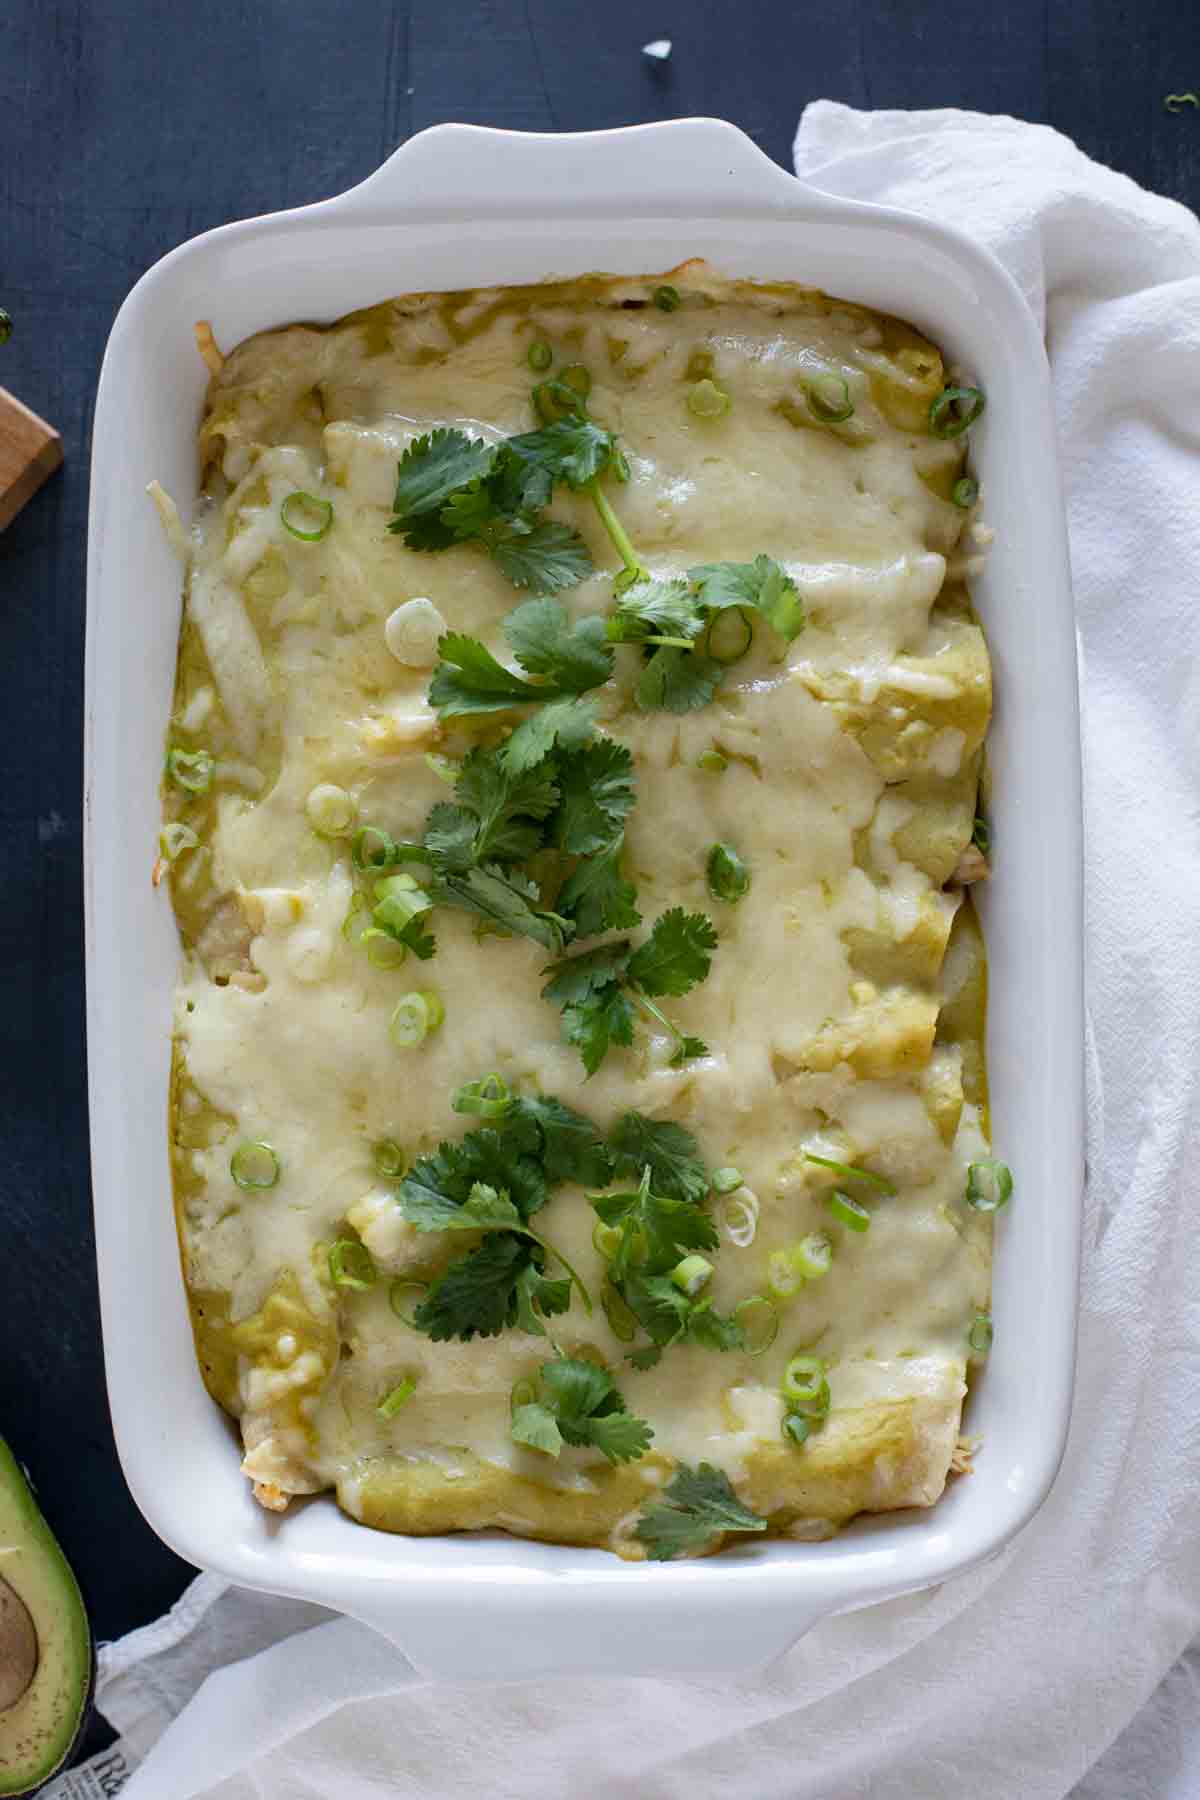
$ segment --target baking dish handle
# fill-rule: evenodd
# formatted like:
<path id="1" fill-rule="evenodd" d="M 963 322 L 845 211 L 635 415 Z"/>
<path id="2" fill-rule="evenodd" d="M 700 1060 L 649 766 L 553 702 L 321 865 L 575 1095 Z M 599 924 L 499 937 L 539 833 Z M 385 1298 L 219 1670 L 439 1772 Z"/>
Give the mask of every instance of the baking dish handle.
<path id="1" fill-rule="evenodd" d="M 667 1586 L 653 1578 L 669 1572 L 633 1567 L 625 1579 L 580 1592 L 571 1579 L 500 1592 L 451 1590 L 439 1583 L 437 1594 L 396 1593 L 391 1603 L 368 1595 L 348 1610 L 397 1646 L 421 1676 L 437 1680 L 509 1682 L 554 1676 L 639 1677 L 704 1674 L 758 1666 L 778 1660 L 838 1605 L 832 1596 L 772 1595 L 755 1582 L 748 1591 L 725 1585 L 714 1595 L 706 1578 L 708 1571 L 694 1567 L 670 1571 Z"/>
<path id="2" fill-rule="evenodd" d="M 700 207 L 708 217 L 750 212 L 785 213 L 802 207 L 806 216 L 836 204 L 817 190 L 804 186 L 770 159 L 738 128 L 720 119 L 694 118 L 587 133 L 538 134 L 450 123 L 427 128 L 403 144 L 365 181 L 326 205 L 338 212 L 372 213 L 390 218 L 433 216 L 444 219 L 458 210 L 477 218 L 494 203 L 508 216 L 569 210 L 574 214 L 611 205 L 614 192 L 628 194 L 631 161 L 654 170 L 644 206 L 632 208 L 622 199 L 622 211 L 658 215 Z"/>

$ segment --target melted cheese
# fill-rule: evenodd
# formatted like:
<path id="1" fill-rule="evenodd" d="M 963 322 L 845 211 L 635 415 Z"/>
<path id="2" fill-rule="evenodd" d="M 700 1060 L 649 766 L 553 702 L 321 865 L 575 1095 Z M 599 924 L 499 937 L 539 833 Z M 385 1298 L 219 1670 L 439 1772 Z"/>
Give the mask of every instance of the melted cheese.
<path id="1" fill-rule="evenodd" d="M 208 472 L 196 527 L 172 741 L 212 750 L 219 775 L 210 797 L 168 799 L 204 840 L 173 869 L 173 893 L 188 951 L 178 988 L 175 1162 L 183 1261 L 209 1384 L 243 1419 L 248 1471 L 271 1495 L 331 1486 L 357 1517 L 411 1531 L 484 1523 L 574 1541 L 627 1543 L 629 1510 L 678 1461 L 717 1463 L 782 1527 L 817 1536 L 860 1508 L 930 1503 L 942 1490 L 958 1426 L 970 1318 L 989 1302 L 990 1224 L 961 1206 L 967 1164 L 986 1145 L 979 937 L 941 886 L 968 840 L 989 698 L 987 656 L 962 591 L 946 579 L 962 516 L 947 500 L 962 454 L 915 426 L 942 384 L 940 358 L 905 326 L 795 290 L 724 284 L 696 270 L 687 306 L 668 316 L 644 305 L 645 283 L 589 281 L 542 290 L 397 302 L 329 328 L 270 332 L 235 351 L 214 381 L 202 441 Z M 671 1011 L 712 1047 L 705 1059 L 673 1070 L 670 1040 L 648 1028 L 588 1081 L 540 992 L 546 953 L 525 939 L 477 938 L 466 915 L 440 909 L 434 961 L 378 970 L 340 932 L 355 888 L 346 842 L 315 835 L 304 802 L 319 783 L 348 789 L 361 817 L 413 838 L 446 790 L 424 753 L 448 742 L 426 700 L 428 658 L 395 655 L 397 609 L 410 603 L 505 653 L 499 623 L 521 596 L 471 547 L 420 556 L 386 532 L 397 458 L 417 434 L 450 423 L 491 438 L 529 427 L 526 347 L 535 335 L 593 372 L 592 414 L 622 434 L 632 478 L 614 497 L 626 529 L 657 576 L 767 552 L 787 567 L 806 603 L 808 626 L 786 651 L 765 627 L 707 708 L 682 716 L 636 710 L 637 651 L 623 647 L 602 702 L 605 728 L 632 749 L 638 781 L 626 860 L 647 923 L 672 904 L 709 911 L 721 935 L 710 977 Z M 762 1357 L 674 1347 L 651 1372 L 630 1370 L 600 1308 L 558 1321 L 562 1347 L 598 1350 L 655 1436 L 652 1456 L 617 1473 L 583 1450 L 552 1461 L 510 1440 L 508 1393 L 548 1352 L 520 1331 L 472 1343 L 434 1343 L 396 1321 L 383 1282 L 365 1295 L 330 1290 L 320 1248 L 352 1225 L 388 1276 L 436 1268 L 449 1246 L 410 1227 L 372 1169 L 371 1142 L 388 1135 L 414 1156 L 461 1132 L 451 1093 L 494 1068 L 513 1086 L 555 1094 L 607 1127 L 628 1107 L 688 1125 L 712 1166 L 736 1163 L 760 1205 L 752 1244 L 725 1233 L 711 1292 L 722 1311 L 764 1288 L 769 1252 L 819 1228 L 835 1239 L 833 1270 L 786 1307 L 777 1343 Z M 862 1236 L 832 1227 L 825 1201 L 835 1177 L 804 1160 L 805 1147 L 848 1161 L 874 1156 L 899 1185 Z M 832 1417 L 801 1453 L 780 1440 L 779 1378 L 788 1355 L 816 1345 L 830 1370 Z M 602 1273 L 585 1194 L 564 1186 L 540 1219 L 597 1293 Z M 417 1051 L 397 1051 L 386 1030 L 395 999 L 418 981 L 443 999 L 446 1021 Z M 589 538 L 600 572 L 564 597 L 575 614 L 608 608 L 612 559 L 586 505 L 567 495 L 551 509 Z M 722 905 L 706 892 L 705 853 L 717 839 L 735 844 L 754 876 L 740 905 Z M 856 402 L 852 422 L 821 429 L 803 407 L 805 374 L 839 372 Z M 230 1153 L 241 1140 L 269 1140 L 283 1171 L 274 1189 L 246 1194 L 231 1180 Z M 279 508 L 294 489 L 333 503 L 333 529 L 317 544 L 288 535 Z M 723 421 L 693 419 L 684 402 L 701 357 L 734 401 Z M 939 970 L 953 929 L 956 993 L 975 993 L 939 1031 Z M 376 1416 L 378 1397 L 409 1374 L 417 1394 L 392 1421 Z M 730 760 L 719 776 L 697 766 L 714 746 Z"/>

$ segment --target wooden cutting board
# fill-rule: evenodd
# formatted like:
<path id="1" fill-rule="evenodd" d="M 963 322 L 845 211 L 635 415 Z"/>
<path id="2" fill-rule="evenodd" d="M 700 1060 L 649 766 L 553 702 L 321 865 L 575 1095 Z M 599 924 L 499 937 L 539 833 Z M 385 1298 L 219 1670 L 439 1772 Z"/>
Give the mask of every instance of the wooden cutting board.
<path id="1" fill-rule="evenodd" d="M 5 389 L 0 388 L 0 530 L 4 529 L 48 477 L 64 461 L 61 440 L 57 432 Z"/>

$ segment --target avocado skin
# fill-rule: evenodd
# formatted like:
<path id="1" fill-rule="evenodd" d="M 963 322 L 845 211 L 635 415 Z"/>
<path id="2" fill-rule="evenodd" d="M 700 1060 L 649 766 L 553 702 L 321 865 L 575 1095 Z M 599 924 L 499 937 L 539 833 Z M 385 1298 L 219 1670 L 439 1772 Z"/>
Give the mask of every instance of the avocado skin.
<path id="1" fill-rule="evenodd" d="M 17 1550 L 17 1557 L 0 1556 L 0 1569 L 31 1613 L 39 1640 L 39 1664 L 27 1692 L 0 1716 L 0 1795 L 10 1800 L 33 1794 L 68 1761 L 88 1718 L 95 1674 L 94 1642 L 80 1590 L 68 1562 L 39 1509 L 28 1482 L 4 1440 L 0 1438 L 0 1549 Z"/>

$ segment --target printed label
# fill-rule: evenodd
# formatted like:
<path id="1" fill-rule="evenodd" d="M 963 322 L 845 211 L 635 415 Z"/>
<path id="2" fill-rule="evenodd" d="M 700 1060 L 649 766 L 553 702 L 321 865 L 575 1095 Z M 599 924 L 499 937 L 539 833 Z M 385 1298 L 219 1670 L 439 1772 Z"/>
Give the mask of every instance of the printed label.
<path id="1" fill-rule="evenodd" d="M 134 1771 L 135 1764 L 119 1741 L 82 1764 L 65 1772 L 40 1791 L 40 1800 L 108 1800 L 120 1792 Z"/>

